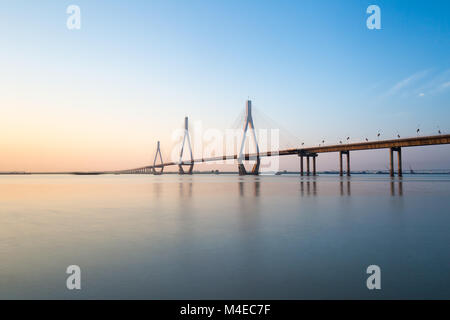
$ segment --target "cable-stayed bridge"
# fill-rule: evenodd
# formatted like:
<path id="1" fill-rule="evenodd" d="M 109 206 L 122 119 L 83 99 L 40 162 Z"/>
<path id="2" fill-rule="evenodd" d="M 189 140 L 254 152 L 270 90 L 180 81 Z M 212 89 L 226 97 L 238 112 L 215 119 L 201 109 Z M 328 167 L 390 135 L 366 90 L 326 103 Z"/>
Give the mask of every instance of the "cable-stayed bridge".
<path id="1" fill-rule="evenodd" d="M 350 177 L 350 152 L 363 150 L 382 149 L 389 149 L 390 176 L 394 176 L 394 153 L 397 152 L 397 172 L 398 176 L 402 176 L 403 172 L 402 167 L 402 148 L 407 147 L 446 144 L 450 144 L 450 134 L 442 134 L 430 136 L 422 136 L 407 138 L 401 138 L 389 140 L 368 141 L 357 143 L 351 143 L 312 147 L 302 148 L 289 148 L 285 149 L 260 152 L 254 126 L 251 101 L 249 100 L 246 104 L 243 134 L 239 154 L 218 156 L 202 158 L 194 158 L 190 138 L 188 122 L 188 117 L 185 118 L 184 134 L 180 154 L 179 161 L 163 162 L 159 142 L 157 144 L 157 149 L 153 164 L 137 168 L 97 173 L 129 174 L 152 174 L 159 175 L 163 174 L 165 167 L 178 166 L 178 170 L 179 174 L 193 174 L 193 169 L 195 164 L 230 160 L 237 160 L 238 170 L 240 175 L 259 175 L 260 159 L 263 157 L 267 157 L 293 155 L 298 155 L 300 159 L 300 175 L 317 175 L 316 163 L 316 159 L 320 153 L 339 152 L 339 170 L 341 177 L 344 173 Z M 247 133 L 251 128 L 251 137 L 256 147 L 256 152 L 252 153 L 244 153 L 244 149 Z M 246 170 L 243 162 L 250 160 L 255 162 L 250 171 Z M 182 160 L 185 150 L 188 152 L 189 160 Z M 343 160 L 344 155 L 346 159 L 345 172 Z M 156 163 L 159 157 L 160 163 Z M 312 169 L 310 164 L 312 159 Z"/>

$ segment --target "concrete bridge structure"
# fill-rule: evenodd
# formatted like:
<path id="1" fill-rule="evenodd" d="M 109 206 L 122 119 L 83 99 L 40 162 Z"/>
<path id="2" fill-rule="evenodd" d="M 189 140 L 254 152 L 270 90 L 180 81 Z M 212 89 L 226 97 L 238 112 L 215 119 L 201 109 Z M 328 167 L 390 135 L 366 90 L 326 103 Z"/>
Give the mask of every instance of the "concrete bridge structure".
<path id="1" fill-rule="evenodd" d="M 194 163 L 200 163 L 213 162 L 223 160 L 236 160 L 238 164 L 238 170 L 240 175 L 259 175 L 259 170 L 260 158 L 264 157 L 294 155 L 298 155 L 300 159 L 300 175 L 317 175 L 316 160 L 320 153 L 326 153 L 335 152 L 339 153 L 339 172 L 342 177 L 344 174 L 343 156 L 346 160 L 346 167 L 345 174 L 350 177 L 350 154 L 354 152 L 364 150 L 385 149 L 389 149 L 390 176 L 394 176 L 394 153 L 397 152 L 397 173 L 400 178 L 403 174 L 402 165 L 402 148 L 446 144 L 450 144 L 450 134 L 442 134 L 431 136 L 420 136 L 416 137 L 386 140 L 371 141 L 356 143 L 341 144 L 303 148 L 297 148 L 260 152 L 255 133 L 255 127 L 253 122 L 251 106 L 251 101 L 247 101 L 246 106 L 246 116 L 244 126 L 244 131 L 239 154 L 219 156 L 206 158 L 197 159 L 193 159 L 188 128 L 188 117 L 185 118 L 185 133 L 179 162 L 171 162 L 163 163 L 158 141 L 157 153 L 153 165 L 132 169 L 109 172 L 104 173 L 129 174 L 163 174 L 163 167 L 174 166 L 179 166 L 179 174 L 193 174 Z M 243 154 L 246 133 L 249 128 L 253 128 L 253 133 L 252 137 L 256 146 L 257 153 Z M 244 160 L 252 160 L 256 162 L 251 171 L 247 172 L 243 163 Z M 181 160 L 185 146 L 186 141 L 189 149 L 190 160 L 186 161 Z M 159 151 L 160 164 L 156 164 L 156 157 Z M 183 166 L 188 166 L 188 171 L 183 170 Z M 310 165 L 310 159 L 312 159 L 312 171 Z M 306 160 L 306 172 L 304 169 L 304 163 Z"/>

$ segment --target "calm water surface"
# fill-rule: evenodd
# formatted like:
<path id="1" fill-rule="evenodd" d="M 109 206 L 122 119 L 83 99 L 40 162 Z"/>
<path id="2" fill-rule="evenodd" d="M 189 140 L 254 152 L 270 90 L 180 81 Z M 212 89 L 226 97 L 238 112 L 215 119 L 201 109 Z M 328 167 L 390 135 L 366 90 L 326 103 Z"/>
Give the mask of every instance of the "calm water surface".
<path id="1" fill-rule="evenodd" d="M 359 298 L 366 299 L 389 298 L 450 298 L 450 176 L 416 175 L 393 180 L 385 176 L 321 177 L 275 176 L 244 177 L 220 175 L 166 176 L 72 176 L 0 176 L 0 298 L 95 298 L 182 299 L 223 298 L 284 299 Z M 366 267 L 372 264 L 380 265 L 382 274 L 382 289 L 375 292 L 366 288 Z M 82 291 L 66 290 L 66 267 L 75 264 L 82 269 Z"/>

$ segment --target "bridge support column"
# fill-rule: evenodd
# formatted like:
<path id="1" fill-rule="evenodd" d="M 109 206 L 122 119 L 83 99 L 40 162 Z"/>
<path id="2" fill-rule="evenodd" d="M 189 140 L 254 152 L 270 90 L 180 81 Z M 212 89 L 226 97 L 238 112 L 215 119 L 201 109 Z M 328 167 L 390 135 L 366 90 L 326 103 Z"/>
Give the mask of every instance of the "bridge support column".
<path id="1" fill-rule="evenodd" d="M 304 174 L 304 167 L 303 158 L 305 158 L 301 155 L 299 156 L 300 158 L 300 175 L 303 176 Z"/>
<path id="2" fill-rule="evenodd" d="M 314 155 L 313 158 L 313 176 L 316 176 L 316 155 Z"/>
<path id="3" fill-rule="evenodd" d="M 394 156 L 393 154 L 395 150 L 397 153 L 397 159 L 398 171 L 397 173 L 399 177 L 402 177 L 402 158 L 401 147 L 391 147 L 390 150 L 390 176 L 393 177 L 394 177 Z"/>
<path id="4" fill-rule="evenodd" d="M 393 148 L 390 148 L 390 169 L 389 167 L 390 171 L 390 177 L 394 177 L 394 159 L 393 152 L 394 152 Z"/>
<path id="5" fill-rule="evenodd" d="M 351 175 L 350 171 L 351 173 L 350 166 L 350 151 L 347 151 L 347 176 L 350 176 Z"/>
<path id="6" fill-rule="evenodd" d="M 402 154 L 400 146 L 397 151 L 398 159 L 398 176 L 401 177 L 402 177 Z"/>
<path id="7" fill-rule="evenodd" d="M 317 175 L 316 168 L 316 161 L 317 153 L 310 153 L 303 150 L 300 150 L 298 154 L 298 155 L 300 159 L 300 176 L 304 176 L 304 158 L 306 158 L 306 175 L 309 176 L 311 175 L 310 164 L 310 158 L 312 158 L 312 166 L 313 166 L 312 170 L 312 174 L 313 176 Z"/>
<path id="8" fill-rule="evenodd" d="M 343 176 L 343 156 L 345 153 L 346 157 L 347 166 L 346 175 L 349 176 L 350 176 L 350 151 L 346 150 L 348 151 L 340 151 L 339 154 L 339 172 L 340 176 Z"/>
<path id="9" fill-rule="evenodd" d="M 310 174 L 310 156 L 308 156 L 306 157 L 307 161 L 307 176 L 311 175 Z"/>

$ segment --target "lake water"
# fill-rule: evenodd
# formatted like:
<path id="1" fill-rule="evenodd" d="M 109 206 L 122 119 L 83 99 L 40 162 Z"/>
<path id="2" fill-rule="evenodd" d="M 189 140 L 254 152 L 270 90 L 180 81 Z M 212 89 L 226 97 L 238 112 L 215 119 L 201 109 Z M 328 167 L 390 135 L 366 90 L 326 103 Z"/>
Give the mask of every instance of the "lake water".
<path id="1" fill-rule="evenodd" d="M 194 299 L 335 299 L 450 298 L 450 175 L 410 175 L 400 180 L 378 175 L 355 175 L 350 178 L 324 175 L 319 177 L 279 176 L 240 177 L 233 175 L 154 176 L 148 175 L 117 175 L 105 176 L 34 175 L 30 176 L 0 176 L 0 298 L 77 299 L 81 298 Z M 366 286 L 366 268 L 373 263 L 381 268 L 381 290 L 368 290 Z M 81 291 L 66 289 L 66 267 L 77 264 L 81 269 Z"/>

